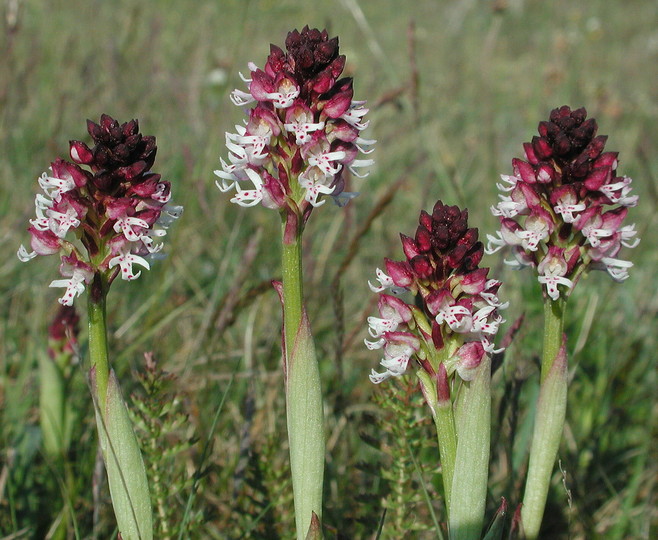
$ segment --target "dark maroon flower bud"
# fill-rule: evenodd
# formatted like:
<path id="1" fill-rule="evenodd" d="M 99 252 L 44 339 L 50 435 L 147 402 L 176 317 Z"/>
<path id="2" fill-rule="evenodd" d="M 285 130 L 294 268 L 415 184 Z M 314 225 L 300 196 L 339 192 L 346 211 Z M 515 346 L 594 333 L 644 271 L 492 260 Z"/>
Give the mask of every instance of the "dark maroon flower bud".
<path id="1" fill-rule="evenodd" d="M 344 79 L 342 85 L 341 82 L 336 84 L 336 90 L 338 91 L 333 92 L 324 104 L 320 104 L 322 112 L 328 117 L 333 119 L 340 118 L 349 108 L 352 101 L 353 95 L 352 78 Z"/>
<path id="2" fill-rule="evenodd" d="M 537 181 L 534 169 L 532 165 L 521 160 L 515 158 L 512 162 L 515 173 L 520 176 L 522 180 L 528 184 L 533 184 Z"/>
<path id="3" fill-rule="evenodd" d="M 338 51 L 338 37 L 334 37 L 327 41 L 322 42 L 318 44 L 315 50 L 314 60 L 318 63 L 323 64 L 328 64 L 335 58 Z"/>
<path id="4" fill-rule="evenodd" d="M 563 156 L 568 155 L 572 148 L 571 142 L 567 136 L 564 132 L 558 133 L 553 142 L 554 153 L 558 156 Z"/>
<path id="5" fill-rule="evenodd" d="M 575 142 L 581 146 L 586 144 L 590 140 L 594 137 L 597 131 L 597 122 L 593 119 L 588 119 L 575 129 L 573 131 L 571 135 Z"/>
<path id="6" fill-rule="evenodd" d="M 539 161 L 535 153 L 532 143 L 526 142 L 527 143 L 523 143 L 523 146 L 526 158 L 528 162 L 534 165 L 537 165 L 538 161 Z"/>
<path id="7" fill-rule="evenodd" d="M 410 287 L 414 280 L 413 270 L 407 262 L 398 262 L 387 259 L 385 259 L 386 270 L 392 279 L 394 284 L 399 287 Z"/>
<path id="8" fill-rule="evenodd" d="M 72 140 L 69 144 L 70 144 L 70 154 L 71 158 L 75 163 L 82 164 L 90 164 L 93 159 L 93 153 L 85 143 L 76 140 Z"/>
<path id="9" fill-rule="evenodd" d="M 588 176 L 584 181 L 584 186 L 590 191 L 597 191 L 604 185 L 609 184 L 612 176 L 612 168 L 608 167 L 602 167 L 591 170 Z"/>
<path id="10" fill-rule="evenodd" d="M 404 253 L 408 260 L 421 254 L 421 252 L 418 247 L 415 241 L 411 238 L 403 234 L 399 234 L 401 239 Z"/>
<path id="11" fill-rule="evenodd" d="M 547 139 L 534 136 L 532 140 L 532 147 L 536 158 L 540 160 L 544 160 L 552 156 L 553 150 L 549 143 Z"/>
<path id="12" fill-rule="evenodd" d="M 607 141 L 607 136 L 603 135 L 595 138 L 590 141 L 585 150 L 586 155 L 592 160 L 598 158 L 602 151 Z"/>
<path id="13" fill-rule="evenodd" d="M 328 69 L 329 69 L 334 79 L 337 79 L 341 74 L 343 72 L 346 61 L 346 57 L 344 55 L 340 55 L 334 59 L 329 65 Z"/>
<path id="14" fill-rule="evenodd" d="M 434 269 L 431 264 L 428 258 L 424 256 L 420 255 L 409 260 L 409 263 L 416 278 L 421 280 L 426 279 L 432 276 Z"/>

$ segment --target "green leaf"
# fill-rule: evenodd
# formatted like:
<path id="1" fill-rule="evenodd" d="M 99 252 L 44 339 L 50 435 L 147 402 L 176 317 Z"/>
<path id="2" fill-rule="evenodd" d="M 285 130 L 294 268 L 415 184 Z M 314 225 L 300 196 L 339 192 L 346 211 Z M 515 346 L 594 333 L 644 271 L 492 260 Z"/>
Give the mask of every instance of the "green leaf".
<path id="1" fill-rule="evenodd" d="M 322 509 L 322 491 L 324 468 L 324 451 L 323 412 L 319 371 L 314 344 L 305 310 L 297 331 L 294 346 L 288 350 L 288 365 L 286 390 L 288 431 L 290 446 L 290 456 L 298 536 L 308 531 L 313 517 L 320 520 Z"/>
<path id="2" fill-rule="evenodd" d="M 503 497 L 501 504 L 494 517 L 493 522 L 490 527 L 483 539 L 484 540 L 501 540 L 503 534 L 506 521 L 507 513 L 507 502 Z"/>
<path id="3" fill-rule="evenodd" d="M 145 468 L 138 442 L 134 434 L 125 403 L 122 397 L 115 374 L 111 371 L 108 383 L 104 415 L 103 419 L 96 413 L 100 443 L 106 466 L 111 497 L 119 530 L 124 540 L 152 540 L 153 536 L 152 514 L 150 496 Z M 92 382 L 95 388 L 95 374 L 92 369 Z"/>
<path id="4" fill-rule="evenodd" d="M 66 423 L 66 410 L 64 386 L 64 379 L 61 371 L 54 361 L 42 354 L 39 359 L 39 386 L 40 395 L 39 404 L 40 424 L 45 452 L 52 456 L 62 456 L 68 447 Z"/>
<path id="5" fill-rule="evenodd" d="M 456 414 L 457 422 L 457 448 L 451 498 L 450 523 L 450 539 L 455 540 L 472 540 L 481 538 L 486 500 L 490 443 L 491 405 L 490 382 L 491 363 L 489 356 L 484 356 L 473 380 L 462 387 L 463 397 L 459 403 L 461 410 Z"/>

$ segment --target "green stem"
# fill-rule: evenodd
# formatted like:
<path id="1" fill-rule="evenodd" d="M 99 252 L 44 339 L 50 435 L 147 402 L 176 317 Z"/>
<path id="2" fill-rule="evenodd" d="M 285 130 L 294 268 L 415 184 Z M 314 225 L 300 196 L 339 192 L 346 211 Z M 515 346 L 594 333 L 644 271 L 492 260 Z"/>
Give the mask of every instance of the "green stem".
<path id="1" fill-rule="evenodd" d="M 556 302 L 546 298 L 544 305 L 544 323 L 543 352 L 541 368 L 541 382 L 543 383 L 559 351 L 562 344 L 562 340 L 564 323 L 564 316 L 566 304 L 566 300 L 560 297 Z"/>
<path id="2" fill-rule="evenodd" d="M 540 392 L 537 404 L 535 423 L 530 453 L 528 472 L 522 510 L 522 522 L 527 540 L 538 539 L 547 498 L 550 482 L 561 439 L 566 414 L 567 398 L 567 360 L 563 335 L 565 300 L 560 299 L 556 301 L 546 300 L 544 308 L 545 317 L 544 326 L 544 337 Z"/>
<path id="3" fill-rule="evenodd" d="M 284 335 L 287 418 L 297 534 L 298 540 L 305 539 L 311 526 L 313 513 L 321 520 L 325 446 L 324 442 L 323 411 L 319 368 L 309 324 L 304 308 L 302 274 L 301 229 L 292 241 L 286 243 L 284 233 L 282 264 L 282 296 L 284 316 Z M 319 522 L 315 520 L 311 535 L 319 537 Z"/>
<path id="4" fill-rule="evenodd" d="M 284 303 L 284 308 L 283 312 L 286 351 L 290 351 L 294 345 L 298 329 L 301 322 L 303 307 L 302 251 L 301 240 L 301 230 L 292 243 L 283 242 L 282 261 L 282 276 Z"/>
<path id="5" fill-rule="evenodd" d="M 107 392 L 109 373 L 106 315 L 106 299 L 108 288 L 106 278 L 98 273 L 95 278 L 95 283 L 89 288 L 88 293 L 89 349 L 91 367 L 95 372 L 97 393 L 94 397 L 97 402 L 100 411 L 104 411 Z"/>

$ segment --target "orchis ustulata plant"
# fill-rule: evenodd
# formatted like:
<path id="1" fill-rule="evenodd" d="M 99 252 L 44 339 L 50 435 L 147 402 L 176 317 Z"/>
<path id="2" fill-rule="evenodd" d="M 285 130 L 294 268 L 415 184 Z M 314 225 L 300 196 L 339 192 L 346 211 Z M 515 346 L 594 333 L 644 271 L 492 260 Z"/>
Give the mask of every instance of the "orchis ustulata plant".
<path id="1" fill-rule="evenodd" d="M 90 374 L 92 394 L 95 403 L 99 438 L 107 470 L 111 494 L 119 529 L 124 539 L 152 539 L 152 515 L 146 476 L 139 447 L 131 426 L 117 380 L 109 365 L 106 323 L 106 298 L 110 285 L 119 274 L 125 280 L 135 280 L 142 272 L 133 270 L 133 264 L 149 269 L 146 257 L 160 251 L 163 245 L 154 239 L 163 237 L 169 224 L 179 216 L 182 208 L 170 205 L 170 184 L 151 171 L 157 150 L 154 137 L 140 134 L 137 120 L 122 124 L 103 114 L 99 124 L 87 121 L 88 132 L 94 142 L 93 149 L 79 141 L 70 141 L 70 162 L 59 158 L 51 164 L 50 172 L 42 175 L 38 181 L 43 192 L 35 197 L 36 219 L 30 220 L 31 253 L 22 245 L 18 252 L 19 259 L 25 262 L 39 255 L 60 255 L 62 279 L 53 281 L 49 286 L 66 288 L 59 302 L 70 307 L 75 298 L 88 291 Z"/>
<path id="2" fill-rule="evenodd" d="M 513 159 L 513 175 L 501 175 L 503 182 L 497 186 L 508 195 L 500 195 L 501 201 L 491 209 L 500 218 L 501 228 L 496 237 L 488 235 L 487 253 L 492 253 L 510 245 L 515 258 L 505 262 L 515 267 L 529 266 L 535 268 L 544 293 L 545 321 L 540 395 L 522 511 L 523 525 L 529 539 L 538 537 L 552 471 L 559 446 L 566 412 L 567 388 L 567 362 L 563 330 L 565 303 L 578 279 L 590 269 L 606 270 L 615 281 L 625 281 L 632 263 L 617 257 L 622 247 L 632 248 L 637 245 L 635 225 L 623 225 L 629 208 L 637 204 L 638 196 L 631 196 L 631 178 L 617 176 L 618 153 L 603 151 L 607 136 L 597 136 L 597 122 L 588 118 L 584 108 L 573 110 L 565 106 L 551 111 L 549 120 L 539 123 L 539 135 L 524 145 L 526 161 Z"/>
<path id="3" fill-rule="evenodd" d="M 43 355 L 39 358 L 40 410 L 40 422 L 45 453 L 56 459 L 63 458 L 69 447 L 75 414 L 71 405 L 67 398 L 70 394 L 70 388 L 74 365 L 77 359 L 77 338 L 79 330 L 79 317 L 74 306 L 60 306 L 48 329 L 48 348 L 47 355 Z"/>
<path id="4" fill-rule="evenodd" d="M 368 317 L 369 332 L 374 341 L 364 340 L 367 348 L 381 350 L 384 356 L 380 363 L 385 370 L 382 374 L 372 370 L 370 380 L 377 384 L 389 378 L 402 376 L 413 364 L 416 368 L 422 392 L 431 410 L 437 431 L 445 497 L 451 538 L 480 538 L 485 509 L 489 456 L 491 398 L 490 394 L 491 354 L 503 350 L 494 348 L 494 338 L 503 320 L 498 311 L 507 307 L 496 297 L 501 282 L 487 278 L 489 268 L 478 268 L 484 249 L 476 228 L 468 228 L 467 211 L 438 201 L 430 214 L 422 210 L 414 239 L 401 234 L 406 261 L 385 260 L 385 272 L 377 268 L 378 286 L 368 283 L 372 291 L 379 294 L 379 317 Z M 413 302 L 406 302 L 401 295 L 411 293 Z"/>
<path id="5" fill-rule="evenodd" d="M 62 480 L 65 487 L 62 491 L 66 498 L 53 526 L 55 529 L 54 538 L 65 538 L 71 526 L 71 516 L 70 507 L 76 496 L 76 483 L 71 461 L 67 459 L 73 429 L 77 416 L 70 400 L 74 371 L 77 361 L 77 340 L 79 329 L 79 317 L 74 306 L 60 306 L 48 329 L 48 353 L 39 356 L 39 416 L 44 452 L 53 462 L 53 466 L 60 469 Z"/>
<path id="6" fill-rule="evenodd" d="M 301 252 L 301 236 L 312 210 L 324 204 L 328 195 L 341 205 L 356 194 L 344 192 L 346 180 L 345 171 L 361 177 L 357 170 L 371 165 L 373 160 L 356 160 L 357 155 L 375 142 L 361 138 L 359 133 L 368 126 L 363 117 L 368 111 L 361 101 L 353 101 L 352 78 L 339 78 L 345 65 L 345 57 L 339 54 L 338 37 L 329 39 L 327 32 L 305 27 L 301 32 L 294 30 L 288 34 L 285 42 L 286 52 L 273 44 L 263 70 L 249 63 L 250 76 L 242 78 L 248 85 L 248 91 L 234 90 L 230 97 L 237 106 L 250 106 L 244 125 L 236 125 L 236 133 L 227 133 L 228 163 L 221 159 L 221 170 L 216 170 L 218 188 L 223 192 L 236 190 L 231 202 L 247 207 L 259 204 L 278 211 L 282 222 L 282 283 L 275 283 L 283 306 L 283 356 L 286 392 L 287 415 L 297 532 L 297 538 L 305 538 L 315 512 L 318 528 L 321 513 L 324 455 L 323 412 L 318 365 L 303 298 Z"/>

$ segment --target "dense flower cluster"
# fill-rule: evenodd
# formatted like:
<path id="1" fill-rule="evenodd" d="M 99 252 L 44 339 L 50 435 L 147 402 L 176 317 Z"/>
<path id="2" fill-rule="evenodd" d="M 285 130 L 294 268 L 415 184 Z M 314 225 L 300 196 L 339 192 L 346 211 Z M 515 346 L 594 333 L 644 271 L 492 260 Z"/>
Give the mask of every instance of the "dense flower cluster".
<path id="1" fill-rule="evenodd" d="M 221 179 L 215 183 L 222 192 L 236 189 L 231 201 L 242 206 L 253 206 L 260 203 L 266 207 L 289 211 L 306 219 L 313 208 L 326 202 L 322 195 L 332 195 L 337 201 L 350 198 L 353 194 L 343 193 L 345 181 L 342 174 L 346 168 L 356 176 L 365 177 L 357 171 L 371 165 L 374 161 L 356 159 L 359 152 L 369 153 L 375 141 L 361 138 L 359 133 L 369 125 L 363 119 L 368 110 L 362 101 L 353 101 L 353 83 L 351 78 L 338 79 L 344 69 L 345 57 L 338 54 L 338 37 L 329 39 L 327 32 L 305 27 L 300 33 L 296 30 L 289 33 L 285 42 L 287 53 L 273 44 L 263 71 L 250 62 L 250 78 L 242 77 L 248 85 L 248 92 L 235 89 L 230 98 L 238 107 L 256 103 L 249 111 L 245 125 L 236 125 L 236 133 L 227 133 L 228 163 L 221 159 L 221 169 L 214 172 Z"/>
<path id="2" fill-rule="evenodd" d="M 369 349 L 382 349 L 384 354 L 380 365 L 386 369 L 382 374 L 372 370 L 370 380 L 377 384 L 393 376 L 400 376 L 405 372 L 411 359 L 415 358 L 422 368 L 433 375 L 438 372 L 439 364 L 443 363 L 449 375 L 456 371 L 463 380 L 470 380 L 485 354 L 495 352 L 493 341 L 502 319 L 498 311 L 507 307 L 498 300 L 497 293 L 501 282 L 487 278 L 489 268 L 478 268 L 483 252 L 483 245 L 478 240 L 478 229 L 468 227 L 466 210 L 461 210 L 456 206 L 447 206 L 438 200 L 431 214 L 421 212 L 415 238 L 400 235 L 406 260 L 397 262 L 385 258 L 385 272 L 377 268 L 378 286 L 368 283 L 372 291 L 379 294 L 379 317 L 368 317 L 369 332 L 374 341 L 364 341 Z M 407 303 L 401 297 L 408 290 L 417 302 Z M 384 290 L 389 290 L 394 294 L 385 294 Z"/>
<path id="3" fill-rule="evenodd" d="M 79 316 L 74 306 L 61 305 L 53 320 L 48 328 L 48 353 L 51 359 L 56 359 L 59 354 L 64 353 L 70 355 L 74 354 L 77 343 L 77 338 L 79 331 Z"/>
<path id="4" fill-rule="evenodd" d="M 102 115 L 99 124 L 87 121 L 88 131 L 95 144 L 92 149 L 80 141 L 70 141 L 70 156 L 73 162 L 58 159 L 51 164 L 50 171 L 42 174 L 38 181 L 43 193 L 36 194 L 36 218 L 30 220 L 31 252 L 21 245 L 17 255 L 23 263 L 39 255 L 59 254 L 61 258 L 60 272 L 63 279 L 53 281 L 49 286 L 65 288 L 65 294 L 58 300 L 61 304 L 70 306 L 92 281 L 96 273 L 105 274 L 110 283 L 119 272 L 124 280 L 135 280 L 142 272 L 133 270 L 133 265 L 150 268 L 145 256 L 161 251 L 163 244 L 155 240 L 165 236 L 167 227 L 182 213 L 182 207 L 170 205 L 170 183 L 161 179 L 160 175 L 149 171 L 155 159 L 157 149 L 154 137 L 140 135 L 137 120 L 121 124 L 107 115 Z"/>
<path id="5" fill-rule="evenodd" d="M 555 301 L 562 293 L 567 295 L 581 274 L 589 268 L 606 270 L 617 282 L 626 279 L 632 263 L 617 257 L 621 247 L 635 247 L 638 242 L 634 225 L 623 225 L 629 207 L 637 205 L 638 196 L 631 196 L 631 178 L 617 176 L 618 154 L 614 152 L 603 152 L 607 136 L 597 136 L 597 122 L 588 118 L 584 108 L 573 110 L 564 106 L 551 111 L 549 121 L 539 122 L 539 135 L 524 145 L 526 160 L 513 159 L 513 175 L 502 175 L 500 202 L 491 211 L 500 218 L 501 227 L 496 236 L 488 235 L 487 253 L 493 253 L 506 246 L 512 246 L 515 258 L 507 263 L 515 267 L 530 266 L 537 268 L 539 280 L 546 288 L 546 294 Z"/>

